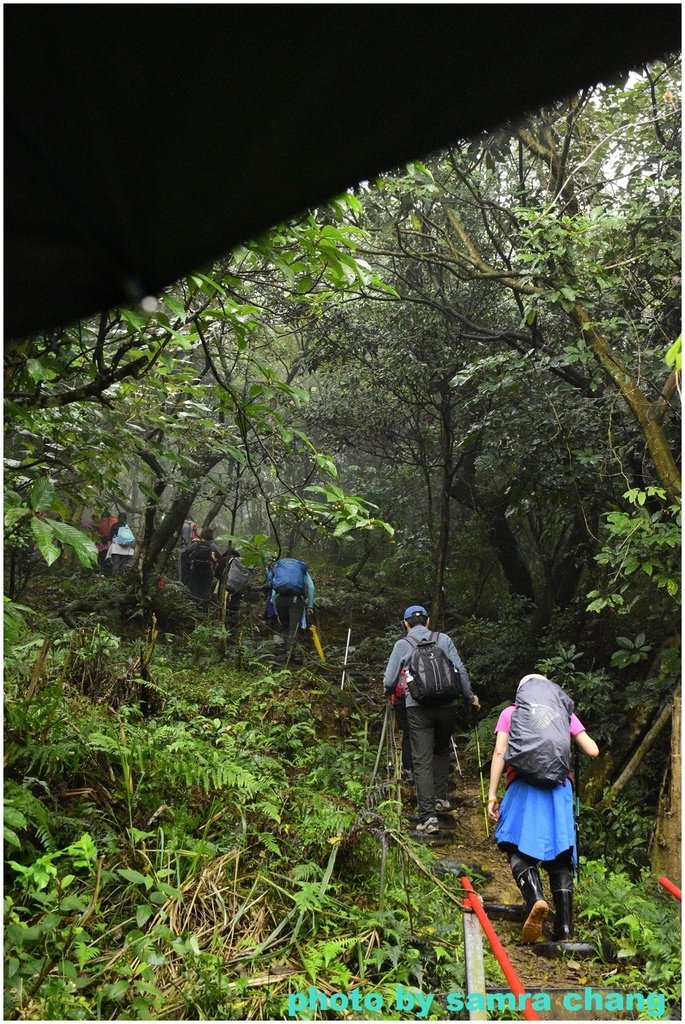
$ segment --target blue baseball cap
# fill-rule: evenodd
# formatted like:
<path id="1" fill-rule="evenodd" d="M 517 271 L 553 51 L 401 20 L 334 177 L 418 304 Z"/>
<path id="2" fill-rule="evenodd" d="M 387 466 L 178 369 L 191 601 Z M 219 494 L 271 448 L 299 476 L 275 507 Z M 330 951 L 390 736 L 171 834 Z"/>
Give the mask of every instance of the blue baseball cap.
<path id="1" fill-rule="evenodd" d="M 408 606 L 403 615 L 403 620 L 410 620 L 414 616 L 418 615 L 428 617 L 429 615 L 428 611 L 422 606 L 418 605 Z"/>

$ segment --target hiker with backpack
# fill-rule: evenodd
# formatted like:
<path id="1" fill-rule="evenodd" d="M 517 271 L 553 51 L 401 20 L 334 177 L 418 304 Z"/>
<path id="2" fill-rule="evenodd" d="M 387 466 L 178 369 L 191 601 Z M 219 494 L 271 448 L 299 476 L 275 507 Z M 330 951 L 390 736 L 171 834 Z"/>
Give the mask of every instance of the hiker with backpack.
<path id="1" fill-rule="evenodd" d="M 543 891 L 538 865 L 542 864 L 548 873 L 555 913 L 554 940 L 563 942 L 573 938 L 572 901 L 573 871 L 577 856 L 573 811 L 573 780 L 570 757 L 571 741 L 589 757 L 597 757 L 599 749 L 575 714 L 573 701 L 558 685 L 538 674 L 529 674 L 519 682 L 515 704 L 503 710 L 495 727 L 496 741 L 491 764 L 487 814 L 496 824 L 495 837 L 499 848 L 507 854 L 514 879 L 526 903 L 527 915 L 520 938 L 527 944 L 541 938 L 544 922 L 550 908 Z M 506 769 L 506 788 L 501 804 L 497 797 L 498 785 Z"/>
<path id="2" fill-rule="evenodd" d="M 268 566 L 266 576 L 267 585 L 271 587 L 270 601 L 276 614 L 276 626 L 278 631 L 274 636 L 276 658 L 288 664 L 292 661 L 301 661 L 301 656 L 297 649 L 297 640 L 300 629 L 305 630 L 312 619 L 315 595 L 315 588 L 307 564 L 296 558 L 287 557 L 278 559 Z"/>
<path id="3" fill-rule="evenodd" d="M 187 552 L 188 579 L 187 583 L 191 596 L 202 603 L 204 610 L 207 610 L 214 585 L 214 571 L 220 557 L 220 552 L 214 540 L 213 529 L 207 528 L 202 530 L 199 539 L 193 540 Z"/>
<path id="4" fill-rule="evenodd" d="M 97 532 L 98 538 L 96 544 L 98 555 L 98 563 L 101 569 L 106 569 L 106 560 L 111 538 L 112 528 L 118 524 L 118 518 L 109 513 L 104 510 L 97 523 Z"/>
<path id="5" fill-rule="evenodd" d="M 189 554 L 191 546 L 194 540 L 200 540 L 200 532 L 199 528 L 189 515 L 187 515 L 181 528 L 180 539 L 181 544 L 178 559 L 178 577 L 180 582 L 186 586 L 189 586 L 189 575 L 190 567 Z"/>
<path id="6" fill-rule="evenodd" d="M 393 693 L 403 670 L 407 689 L 405 698 L 419 815 L 418 832 L 432 834 L 439 831 L 437 813 L 451 810 L 447 795 L 449 775 L 452 734 L 456 728 L 460 698 L 464 698 L 470 706 L 480 708 L 479 698 L 473 693 L 467 671 L 452 640 L 447 634 L 430 631 L 428 612 L 422 605 L 411 605 L 403 613 L 403 626 L 407 635 L 396 642 L 385 670 L 383 684 L 387 695 Z"/>
<path id="7" fill-rule="evenodd" d="M 127 522 L 127 513 L 120 513 L 116 521 L 110 529 L 109 542 L 104 565 L 110 564 L 112 575 L 116 576 L 123 575 L 133 563 L 135 543 L 135 537 Z"/>
<path id="8" fill-rule="evenodd" d="M 250 575 L 249 571 L 241 560 L 240 552 L 230 544 L 228 550 L 220 557 L 215 573 L 217 599 L 223 615 L 225 606 L 226 625 L 230 634 L 235 635 L 238 626 L 240 605 L 243 597 L 250 588 Z"/>

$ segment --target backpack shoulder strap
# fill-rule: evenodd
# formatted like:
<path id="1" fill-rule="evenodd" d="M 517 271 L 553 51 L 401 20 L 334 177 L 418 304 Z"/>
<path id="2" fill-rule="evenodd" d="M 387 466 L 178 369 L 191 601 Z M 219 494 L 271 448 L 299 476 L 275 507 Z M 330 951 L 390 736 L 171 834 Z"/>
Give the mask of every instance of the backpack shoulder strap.
<path id="1" fill-rule="evenodd" d="M 402 659 L 401 668 L 405 666 L 411 657 L 418 646 L 418 641 L 413 637 L 406 635 L 403 639 L 409 643 L 412 649 L 409 655 Z"/>

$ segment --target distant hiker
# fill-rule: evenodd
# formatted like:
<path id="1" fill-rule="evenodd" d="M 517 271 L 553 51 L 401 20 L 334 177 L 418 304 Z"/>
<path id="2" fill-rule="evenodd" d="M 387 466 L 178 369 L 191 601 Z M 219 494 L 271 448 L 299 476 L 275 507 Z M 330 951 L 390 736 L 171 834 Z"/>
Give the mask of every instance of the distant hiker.
<path id="1" fill-rule="evenodd" d="M 277 628 L 284 633 L 285 642 L 276 643 L 276 657 L 286 663 L 301 660 L 301 656 L 297 650 L 298 631 L 306 628 L 312 617 L 315 595 L 314 583 L 309 573 L 307 564 L 298 559 L 288 557 L 276 560 L 267 568 L 267 581 L 271 586 L 270 600 L 275 611 Z M 277 632 L 273 640 L 282 639 Z"/>
<path id="2" fill-rule="evenodd" d="M 392 693 L 404 668 L 407 687 L 406 708 L 419 813 L 417 831 L 431 834 L 439 831 L 437 812 L 450 810 L 447 798 L 452 734 L 457 724 L 458 703 L 460 696 L 476 708 L 480 707 L 479 698 L 473 693 L 467 671 L 451 639 L 447 634 L 430 632 L 428 611 L 422 606 L 413 604 L 404 611 L 403 620 L 406 636 L 397 641 L 391 654 L 384 674 L 383 685 L 387 695 Z"/>
<path id="3" fill-rule="evenodd" d="M 119 528 L 127 524 L 127 514 L 123 512 L 117 515 L 116 519 L 110 528 L 108 539 L 111 544 L 119 529 Z"/>
<path id="4" fill-rule="evenodd" d="M 205 611 L 208 607 L 214 583 L 214 571 L 220 557 L 220 552 L 214 540 L 213 530 L 208 528 L 202 530 L 199 539 L 192 541 L 188 551 L 188 585 L 191 595 L 203 604 Z"/>
<path id="5" fill-rule="evenodd" d="M 105 562 L 110 542 L 110 536 L 113 526 L 118 523 L 118 518 L 111 513 L 103 512 L 97 523 L 97 531 L 99 539 L 96 544 L 98 555 L 98 563 L 101 568 L 105 568 Z"/>
<path id="6" fill-rule="evenodd" d="M 525 901 L 528 913 L 521 935 L 523 942 L 530 943 L 540 938 L 549 907 L 544 895 L 538 869 L 539 862 L 548 871 L 555 911 L 554 940 L 563 941 L 573 938 L 572 906 L 573 868 L 577 855 L 574 825 L 572 776 L 570 770 L 570 748 L 572 740 L 587 756 L 596 757 L 600 751 L 573 711 L 573 701 L 558 687 L 543 676 L 532 674 L 524 677 L 519 684 L 515 704 L 502 711 L 495 727 L 496 741 L 491 765 L 487 815 L 497 823 L 495 837 L 499 848 L 508 855 L 512 873 Z M 506 767 L 506 789 L 501 805 L 497 798 L 497 788 Z"/>
<path id="7" fill-rule="evenodd" d="M 199 539 L 200 532 L 198 526 L 190 517 L 186 517 L 181 528 L 181 542 L 184 547 L 186 547 L 195 539 Z"/>
<path id="8" fill-rule="evenodd" d="M 179 581 L 186 586 L 189 586 L 189 578 L 190 564 L 188 556 L 191 545 L 194 539 L 199 539 L 199 529 L 197 525 L 190 517 L 186 517 L 181 528 L 180 539 L 180 547 L 178 559 L 178 573 Z"/>
<path id="9" fill-rule="evenodd" d="M 120 513 L 116 521 L 110 529 L 110 542 L 106 554 L 106 560 L 111 566 L 112 575 L 116 576 L 123 575 L 132 564 L 135 551 L 135 537 L 127 522 L 127 513 Z"/>
<path id="10" fill-rule="evenodd" d="M 215 572 L 218 586 L 218 597 L 220 602 L 224 602 L 224 593 L 226 597 L 226 623 L 229 633 L 235 634 L 239 623 L 239 612 L 242 599 L 249 589 L 250 583 L 250 576 L 249 571 L 241 560 L 240 552 L 230 544 L 228 550 L 221 556 Z"/>

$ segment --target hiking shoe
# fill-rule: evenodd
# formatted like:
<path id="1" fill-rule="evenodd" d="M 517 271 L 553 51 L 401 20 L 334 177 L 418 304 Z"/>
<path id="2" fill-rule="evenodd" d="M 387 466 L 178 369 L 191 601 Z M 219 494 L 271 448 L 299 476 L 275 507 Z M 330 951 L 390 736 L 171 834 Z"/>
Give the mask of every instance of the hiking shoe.
<path id="1" fill-rule="evenodd" d="M 436 817 L 429 817 L 426 821 L 419 823 L 416 827 L 416 831 L 425 834 L 433 834 L 440 831 L 438 821 Z"/>
<path id="2" fill-rule="evenodd" d="M 449 800 L 436 799 L 435 804 L 435 811 L 441 813 L 448 812 L 452 809 Z"/>

